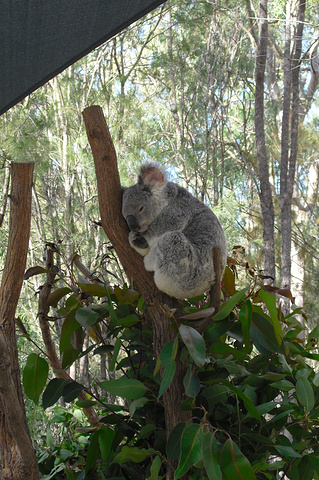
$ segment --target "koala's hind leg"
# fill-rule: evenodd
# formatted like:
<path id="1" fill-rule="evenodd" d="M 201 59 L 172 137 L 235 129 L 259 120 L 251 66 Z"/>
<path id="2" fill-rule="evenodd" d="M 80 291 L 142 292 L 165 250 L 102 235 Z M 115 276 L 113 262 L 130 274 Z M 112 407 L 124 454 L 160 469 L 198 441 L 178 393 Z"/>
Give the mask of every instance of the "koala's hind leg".
<path id="1" fill-rule="evenodd" d="M 199 257 L 198 252 L 185 236 L 182 232 L 169 232 L 158 238 L 156 242 L 152 245 L 148 253 L 144 258 L 144 262 L 146 270 L 154 272 L 154 280 L 158 288 L 171 296 L 178 298 L 185 298 L 201 294 L 206 289 L 210 287 L 210 282 L 201 278 L 205 268 Z"/>

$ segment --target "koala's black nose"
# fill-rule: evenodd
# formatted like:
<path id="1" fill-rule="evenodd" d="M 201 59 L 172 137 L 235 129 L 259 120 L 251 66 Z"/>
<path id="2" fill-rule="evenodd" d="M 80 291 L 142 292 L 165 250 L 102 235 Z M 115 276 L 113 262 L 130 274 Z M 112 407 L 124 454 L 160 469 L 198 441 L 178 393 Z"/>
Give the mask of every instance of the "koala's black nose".
<path id="1" fill-rule="evenodd" d="M 135 216 L 131 215 L 128 215 L 126 218 L 127 223 L 131 231 L 138 230 L 140 226 L 139 225 L 138 221 L 136 220 Z"/>

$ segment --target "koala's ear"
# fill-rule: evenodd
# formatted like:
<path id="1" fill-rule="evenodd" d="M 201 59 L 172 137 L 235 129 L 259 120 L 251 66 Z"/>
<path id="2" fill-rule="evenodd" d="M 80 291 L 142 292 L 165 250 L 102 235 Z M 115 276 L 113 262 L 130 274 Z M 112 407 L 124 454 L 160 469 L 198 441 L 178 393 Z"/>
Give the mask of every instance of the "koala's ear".
<path id="1" fill-rule="evenodd" d="M 153 164 L 149 164 L 142 167 L 140 172 L 139 179 L 139 183 L 151 189 L 158 188 L 162 187 L 166 182 L 167 184 L 167 179 L 165 170 L 158 166 Z"/>

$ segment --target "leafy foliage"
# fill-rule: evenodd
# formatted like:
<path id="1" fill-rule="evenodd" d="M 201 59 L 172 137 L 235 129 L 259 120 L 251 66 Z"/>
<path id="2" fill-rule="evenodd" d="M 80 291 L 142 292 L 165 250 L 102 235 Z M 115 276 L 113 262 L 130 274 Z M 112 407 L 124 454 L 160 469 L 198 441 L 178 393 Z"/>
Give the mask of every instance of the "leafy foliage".
<path id="1" fill-rule="evenodd" d="M 81 355 L 93 355 L 104 349 L 110 357 L 116 379 L 100 382 L 100 387 L 117 397 L 117 402 L 112 404 L 76 382 L 52 378 L 43 392 L 42 407 L 47 408 L 63 396 L 65 402 L 75 402 L 74 406 L 77 410 L 93 405 L 98 409 L 101 421 L 99 428 L 83 430 L 80 447 L 76 440 L 72 448 L 50 448 L 50 454 L 42 455 L 39 461 L 48 478 L 74 478 L 162 479 L 169 466 L 174 469 L 176 478 L 227 480 L 275 479 L 284 472 L 290 480 L 319 478 L 318 413 L 319 374 L 313 368 L 313 360 L 318 360 L 317 345 L 319 329 L 315 328 L 308 337 L 305 326 L 300 322 L 300 314 L 304 315 L 299 309 L 284 317 L 280 307 L 280 295 L 261 284 L 257 274 L 246 268 L 246 288 L 237 290 L 235 282 L 236 265 L 234 261 L 225 271 L 222 308 L 215 314 L 210 310 L 208 299 L 202 297 L 183 302 L 184 314 L 182 318 L 172 318 L 171 328 L 176 338 L 165 345 L 156 362 L 152 345 L 152 332 L 142 300 L 136 291 L 117 287 L 104 297 L 100 296 L 101 285 L 89 285 L 90 295 L 83 306 L 83 291 L 65 291 L 64 305 L 60 310 L 64 317 L 59 349 L 65 354 L 65 347 L 77 331 L 89 332 L 93 346 Z M 188 366 L 184 380 L 185 400 L 180 408 L 192 411 L 190 422 L 177 424 L 167 440 L 161 397 L 173 379 L 176 363 L 183 361 Z M 28 359 L 24 373 L 26 378 L 36 379 L 46 360 L 34 354 Z M 206 309 L 212 320 L 203 333 L 200 328 L 202 318 L 207 321 Z M 39 392 L 35 394 L 32 387 L 24 391 L 32 400 L 37 401 Z M 82 388 L 88 395 L 88 401 L 75 401 Z M 107 327 L 106 338 L 101 334 L 103 325 Z M 64 414 L 55 421 L 66 421 Z M 164 371 L 160 377 L 160 365 Z"/>

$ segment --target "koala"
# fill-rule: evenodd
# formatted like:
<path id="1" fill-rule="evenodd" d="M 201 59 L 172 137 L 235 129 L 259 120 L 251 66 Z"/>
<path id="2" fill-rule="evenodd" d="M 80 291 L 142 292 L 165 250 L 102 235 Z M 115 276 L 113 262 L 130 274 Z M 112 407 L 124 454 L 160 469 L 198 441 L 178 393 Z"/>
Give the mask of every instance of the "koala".
<path id="1" fill-rule="evenodd" d="M 129 227 L 129 243 L 140 255 L 144 256 L 145 269 L 154 273 L 154 280 L 158 289 L 177 299 L 189 298 L 200 295 L 210 288 L 215 281 L 215 277 L 212 253 L 213 247 L 219 247 L 221 252 L 222 272 L 225 268 L 227 257 L 227 250 L 224 232 L 219 221 L 213 212 L 184 188 L 168 180 L 165 170 L 160 166 L 154 163 L 142 165 L 138 179 L 138 183 L 123 189 L 122 202 L 122 213 Z"/>

